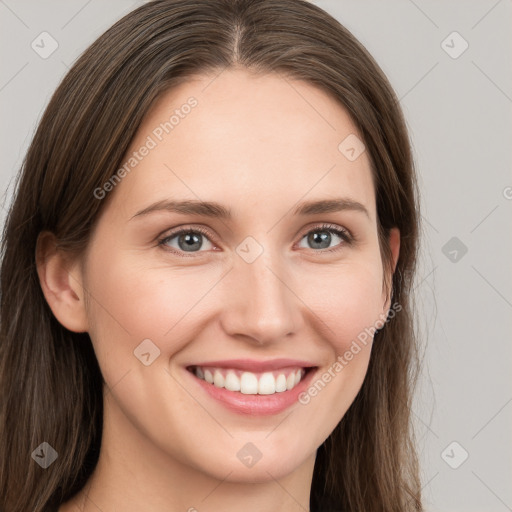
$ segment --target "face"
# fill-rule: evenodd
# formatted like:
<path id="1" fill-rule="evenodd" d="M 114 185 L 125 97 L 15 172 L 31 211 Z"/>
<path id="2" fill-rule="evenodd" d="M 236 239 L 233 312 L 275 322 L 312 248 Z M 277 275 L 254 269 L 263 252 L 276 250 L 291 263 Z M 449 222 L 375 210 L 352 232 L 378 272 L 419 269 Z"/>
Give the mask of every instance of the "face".
<path id="1" fill-rule="evenodd" d="M 163 457 L 222 480 L 230 472 L 231 481 L 260 481 L 282 477 L 309 461 L 346 412 L 364 381 L 371 350 L 372 338 L 351 349 L 361 333 L 375 324 L 389 306 L 383 291 L 383 267 L 378 243 L 375 200 L 368 154 L 349 159 L 338 147 L 347 136 L 361 136 L 343 107 L 323 92 L 303 82 L 286 80 L 275 75 L 253 76 L 244 71 L 226 70 L 217 77 L 199 76 L 163 95 L 146 117 L 125 159 L 127 165 L 98 221 L 82 263 L 82 284 L 88 295 L 87 314 L 88 329 L 107 387 L 105 410 L 117 435 L 137 436 Z M 216 203 L 207 207 L 198 202 Z"/>

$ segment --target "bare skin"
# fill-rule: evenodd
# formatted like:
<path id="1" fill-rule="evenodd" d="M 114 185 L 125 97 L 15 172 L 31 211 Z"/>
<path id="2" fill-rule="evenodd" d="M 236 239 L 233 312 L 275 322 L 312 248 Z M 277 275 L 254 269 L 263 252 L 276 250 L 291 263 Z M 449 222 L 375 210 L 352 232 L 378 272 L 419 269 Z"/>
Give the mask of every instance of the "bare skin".
<path id="1" fill-rule="evenodd" d="M 98 465 L 83 491 L 59 508 L 59 512 L 94 511 L 152 512 L 187 511 L 302 512 L 308 509 L 316 451 L 333 430 L 356 396 L 366 375 L 372 340 L 306 405 L 297 402 L 276 415 L 244 415 L 226 408 L 197 385 L 185 367 L 195 362 L 242 358 L 265 360 L 283 357 L 306 360 L 318 367 L 318 375 L 328 371 L 362 331 L 386 315 L 390 303 L 382 288 L 384 271 L 378 246 L 375 196 L 367 151 L 352 162 L 337 149 L 343 139 L 358 132 L 343 106 L 310 84 L 274 75 L 254 76 L 245 71 L 231 69 L 214 76 L 200 76 L 164 94 L 145 118 L 128 153 L 139 150 L 151 136 L 157 143 L 113 189 L 84 255 L 74 260 L 55 250 L 51 237 L 41 237 L 38 248 L 46 257 L 37 265 L 42 288 L 55 317 L 68 329 L 90 335 L 105 380 L 103 441 Z M 231 220 L 165 211 L 134 216 L 157 200 L 213 200 L 232 210 Z M 362 204 L 368 213 L 354 209 L 295 216 L 297 203 L 343 197 Z M 196 233 L 203 246 L 187 253 L 178 236 L 158 245 L 175 227 L 206 228 L 207 236 Z M 154 130 L 193 95 L 197 103 L 161 141 L 156 138 Z M 133 353 L 143 339 L 150 339 L 161 352 L 147 367 Z M 251 468 L 242 463 L 236 453 L 249 442 L 263 455 Z M 249 264 L 236 249 L 242 246 L 256 252 L 258 245 L 244 245 L 251 236 L 263 251 Z M 327 236 L 328 248 L 317 248 L 306 235 L 312 231 Z M 322 226 L 326 223 L 347 231 L 356 239 L 350 243 Z M 395 264 L 399 254 L 399 233 L 395 228 L 389 237 Z"/>

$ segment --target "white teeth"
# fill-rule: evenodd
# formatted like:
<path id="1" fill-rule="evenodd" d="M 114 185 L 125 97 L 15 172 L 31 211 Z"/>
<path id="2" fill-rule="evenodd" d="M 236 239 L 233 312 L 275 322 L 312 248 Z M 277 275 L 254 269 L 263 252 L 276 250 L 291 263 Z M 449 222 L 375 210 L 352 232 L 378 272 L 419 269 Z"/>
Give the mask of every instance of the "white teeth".
<path id="1" fill-rule="evenodd" d="M 229 371 L 226 376 L 225 380 L 224 385 L 225 388 L 231 391 L 240 391 L 241 389 L 241 385 L 240 380 L 234 372 L 230 371 Z"/>
<path id="2" fill-rule="evenodd" d="M 240 391 L 244 394 L 258 394 L 258 380 L 256 376 L 252 373 L 248 372 L 244 372 L 241 376 L 241 387 Z"/>
<path id="3" fill-rule="evenodd" d="M 276 391 L 276 385 L 275 379 L 272 373 L 268 372 L 262 375 L 259 380 L 258 385 L 258 394 L 274 394 Z"/>
<path id="4" fill-rule="evenodd" d="M 224 381 L 225 381 L 224 377 L 220 371 L 219 370 L 215 370 L 213 378 L 214 380 L 214 385 L 217 387 L 224 387 Z"/>
<path id="5" fill-rule="evenodd" d="M 287 390 L 286 379 L 285 375 L 280 373 L 276 380 L 275 387 L 276 392 L 283 392 Z"/>
<path id="6" fill-rule="evenodd" d="M 290 373 L 286 380 L 286 386 L 287 390 L 291 390 L 295 385 L 295 375 L 294 373 Z"/>
<path id="7" fill-rule="evenodd" d="M 240 392 L 244 394 L 252 394 L 269 395 L 282 392 L 293 389 L 302 379 L 304 370 L 300 368 L 290 372 L 287 377 L 285 373 L 269 372 L 265 372 L 261 374 L 255 374 L 251 372 L 243 372 L 233 369 L 226 370 L 217 368 L 203 369 L 199 367 L 195 367 L 194 372 L 197 377 L 220 388 L 224 388 L 230 391 Z"/>

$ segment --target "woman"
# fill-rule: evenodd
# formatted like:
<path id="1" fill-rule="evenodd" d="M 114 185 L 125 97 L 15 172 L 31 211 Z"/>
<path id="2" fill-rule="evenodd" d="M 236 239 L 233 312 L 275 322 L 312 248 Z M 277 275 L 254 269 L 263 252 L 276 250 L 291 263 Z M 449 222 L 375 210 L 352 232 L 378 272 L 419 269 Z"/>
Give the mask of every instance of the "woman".
<path id="1" fill-rule="evenodd" d="M 348 31 L 320 8 L 300 0 L 157 0 L 140 7 L 115 24 L 84 53 L 63 80 L 47 108 L 26 157 L 4 231 L 1 277 L 1 511 L 133 510 L 400 511 L 422 510 L 418 469 L 408 413 L 417 358 L 410 296 L 417 255 L 419 206 L 409 140 L 398 101 L 381 69 Z"/>

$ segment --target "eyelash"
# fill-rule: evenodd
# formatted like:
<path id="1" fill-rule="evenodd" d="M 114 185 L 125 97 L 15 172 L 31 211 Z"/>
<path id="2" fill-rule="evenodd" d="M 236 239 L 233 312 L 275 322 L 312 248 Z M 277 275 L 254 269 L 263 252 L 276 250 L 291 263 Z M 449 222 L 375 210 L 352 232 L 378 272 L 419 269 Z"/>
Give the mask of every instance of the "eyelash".
<path id="1" fill-rule="evenodd" d="M 343 249 L 345 245 L 352 245 L 356 240 L 354 236 L 346 229 L 332 224 L 322 224 L 307 231 L 300 236 L 300 241 L 306 236 L 314 232 L 328 231 L 335 234 L 341 238 L 344 242 L 339 244 L 333 248 L 314 251 L 320 253 L 331 253 L 339 251 Z M 183 251 L 176 250 L 165 245 L 168 241 L 182 234 L 200 233 L 212 242 L 213 235 L 206 229 L 199 226 L 197 227 L 189 227 L 179 228 L 162 238 L 158 239 L 158 246 L 161 246 L 163 250 L 185 257 L 195 257 L 193 251 L 189 254 Z"/>

